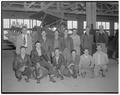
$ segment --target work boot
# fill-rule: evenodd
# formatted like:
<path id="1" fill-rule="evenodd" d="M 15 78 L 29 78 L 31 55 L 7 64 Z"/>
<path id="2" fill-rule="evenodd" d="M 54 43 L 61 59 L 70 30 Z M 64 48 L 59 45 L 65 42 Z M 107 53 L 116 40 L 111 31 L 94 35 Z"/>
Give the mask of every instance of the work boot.
<path id="1" fill-rule="evenodd" d="M 22 79 L 23 78 L 18 78 L 17 80 L 19 83 Z"/>
<path id="2" fill-rule="evenodd" d="M 41 83 L 40 82 L 40 78 L 38 79 L 37 80 L 37 84 Z"/>
<path id="3" fill-rule="evenodd" d="M 61 74 L 60 76 L 60 79 L 63 80 L 64 80 L 64 78 Z"/>
<path id="4" fill-rule="evenodd" d="M 53 77 L 49 76 L 51 82 L 55 83 L 56 82 Z"/>
<path id="5" fill-rule="evenodd" d="M 29 78 L 25 78 L 25 80 L 28 84 L 29 81 Z"/>

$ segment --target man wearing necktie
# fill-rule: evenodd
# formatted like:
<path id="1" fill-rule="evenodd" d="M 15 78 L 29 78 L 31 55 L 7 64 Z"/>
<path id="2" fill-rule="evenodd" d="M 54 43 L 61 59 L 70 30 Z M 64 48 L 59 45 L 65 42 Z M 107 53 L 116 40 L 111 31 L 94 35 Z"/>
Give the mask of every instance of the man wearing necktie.
<path id="1" fill-rule="evenodd" d="M 16 54 L 20 54 L 20 47 L 22 46 L 26 47 L 26 52 L 29 56 L 31 54 L 32 46 L 32 39 L 30 35 L 28 34 L 27 33 L 27 27 L 23 26 L 22 29 L 22 34 L 21 34 L 17 37 L 16 46 Z"/>

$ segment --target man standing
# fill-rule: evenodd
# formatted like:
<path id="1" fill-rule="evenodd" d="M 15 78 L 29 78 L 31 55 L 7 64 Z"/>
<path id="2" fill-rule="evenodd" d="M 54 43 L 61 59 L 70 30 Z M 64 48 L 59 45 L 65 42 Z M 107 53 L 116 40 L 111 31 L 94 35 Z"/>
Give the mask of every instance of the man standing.
<path id="1" fill-rule="evenodd" d="M 77 35 L 77 30 L 75 28 L 73 31 L 73 35 L 71 37 L 73 40 L 73 47 L 76 51 L 77 55 L 80 55 L 80 43 L 81 45 L 80 37 L 81 36 Z"/>
<path id="2" fill-rule="evenodd" d="M 106 53 L 107 53 L 107 48 L 106 47 L 108 43 L 108 35 L 104 30 L 103 25 L 100 25 L 99 28 L 100 29 L 96 34 L 96 44 L 100 44 L 102 48 L 102 51 Z"/>
<path id="3" fill-rule="evenodd" d="M 93 40 L 93 35 L 90 34 L 89 31 L 90 33 L 90 28 L 88 26 L 86 29 L 86 33 L 82 35 L 81 40 L 81 45 L 83 50 L 87 48 L 88 48 L 90 55 L 92 54 L 92 50 Z"/>
<path id="4" fill-rule="evenodd" d="M 52 46 L 52 41 L 48 39 L 46 35 L 47 35 L 44 29 L 41 34 L 42 36 L 42 38 L 40 40 L 41 46 L 44 50 L 44 55 L 45 53 L 51 62 L 51 58 Z"/>
<path id="5" fill-rule="evenodd" d="M 26 54 L 30 55 L 31 54 L 32 46 L 32 39 L 30 35 L 28 34 L 27 33 L 27 28 L 28 27 L 24 26 L 22 28 L 22 34 L 21 34 L 17 37 L 16 46 L 16 54 L 20 54 L 20 47 L 23 46 L 26 48 Z"/>

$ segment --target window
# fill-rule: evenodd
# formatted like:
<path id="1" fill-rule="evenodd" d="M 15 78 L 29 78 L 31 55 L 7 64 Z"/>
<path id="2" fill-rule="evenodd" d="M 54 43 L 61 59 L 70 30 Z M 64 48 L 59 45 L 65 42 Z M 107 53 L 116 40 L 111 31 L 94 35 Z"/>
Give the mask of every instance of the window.
<path id="1" fill-rule="evenodd" d="M 67 21 L 67 27 L 68 29 L 72 29 L 72 21 Z"/>
<path id="2" fill-rule="evenodd" d="M 37 26 L 40 26 L 41 25 L 41 21 L 37 20 Z"/>
<path id="3" fill-rule="evenodd" d="M 106 24 L 105 26 L 106 23 L 105 22 L 101 22 L 101 25 L 103 25 L 103 29 L 106 29 Z"/>
<path id="4" fill-rule="evenodd" d="M 33 20 L 33 27 L 37 25 L 36 20 Z"/>
<path id="5" fill-rule="evenodd" d="M 24 25 L 28 26 L 27 27 L 27 28 L 31 28 L 30 27 L 29 19 L 24 19 Z"/>
<path id="6" fill-rule="evenodd" d="M 73 21 L 73 25 L 72 23 L 73 28 L 77 29 L 77 21 Z"/>
<path id="7" fill-rule="evenodd" d="M 117 30 L 118 28 L 118 23 L 116 21 L 114 24 L 114 30 Z"/>
<path id="8" fill-rule="evenodd" d="M 96 29 L 99 29 L 99 27 L 101 24 L 101 22 L 97 22 L 97 26 Z"/>
<path id="9" fill-rule="evenodd" d="M 29 24 L 30 22 L 29 26 L 30 24 L 29 28 L 34 28 L 32 27 L 33 25 L 33 20 L 29 20 Z"/>
<path id="10" fill-rule="evenodd" d="M 97 23 L 96 21 L 96 29 L 99 29 L 99 26 L 102 25 L 103 25 L 103 28 L 106 29 L 110 29 L 110 22 L 102 22 L 98 21 Z"/>
<path id="11" fill-rule="evenodd" d="M 18 21 L 19 25 L 22 25 L 24 23 L 23 20 L 24 19 L 17 19 L 17 23 Z"/>
<path id="12" fill-rule="evenodd" d="M 10 19 L 10 25 L 11 27 L 14 22 L 16 25 L 16 19 Z"/>
<path id="13" fill-rule="evenodd" d="M 9 19 L 3 19 L 3 28 L 9 28 L 10 27 L 9 24 Z"/>
<path id="14" fill-rule="evenodd" d="M 83 29 L 86 29 L 87 23 L 85 20 L 83 23 Z"/>
<path id="15" fill-rule="evenodd" d="M 110 29 L 110 22 L 106 22 L 106 29 Z"/>
<path id="16" fill-rule="evenodd" d="M 76 30 L 78 26 L 77 25 L 77 21 L 69 21 L 71 20 L 67 21 L 67 28 L 70 29 L 76 28 Z"/>

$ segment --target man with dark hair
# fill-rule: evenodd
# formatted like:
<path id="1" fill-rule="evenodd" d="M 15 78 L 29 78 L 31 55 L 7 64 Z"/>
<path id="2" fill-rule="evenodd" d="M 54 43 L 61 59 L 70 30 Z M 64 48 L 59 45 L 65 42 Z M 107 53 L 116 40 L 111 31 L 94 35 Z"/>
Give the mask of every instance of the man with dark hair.
<path id="1" fill-rule="evenodd" d="M 88 76 L 93 77 L 93 73 L 92 68 L 93 68 L 92 57 L 89 53 L 89 49 L 85 48 L 84 50 L 84 54 L 80 56 L 79 70 L 79 72 L 83 78 L 86 76 Z"/>
<path id="2" fill-rule="evenodd" d="M 31 65 L 32 67 L 31 61 L 29 55 L 26 54 L 26 48 L 23 46 L 21 46 L 20 49 L 20 54 L 18 55 L 17 56 L 14 61 L 13 68 L 13 69 L 15 72 L 16 77 L 18 80 L 19 82 L 22 78 L 22 76 L 26 76 L 28 78 L 25 78 L 26 82 L 29 82 L 29 77 L 30 79 L 32 72 L 32 70 Z"/>
<path id="3" fill-rule="evenodd" d="M 104 29 L 103 25 L 100 25 L 99 28 L 100 29 L 96 34 L 96 44 L 101 44 L 102 50 L 103 52 L 107 53 L 107 49 L 108 41 L 108 36 L 107 32 L 104 31 Z"/>
<path id="4" fill-rule="evenodd" d="M 77 33 L 77 29 L 73 29 L 73 35 L 72 33 L 71 37 L 73 41 L 73 47 L 76 51 L 76 54 L 79 55 L 80 55 L 80 48 L 81 42 L 80 37 Z"/>
<path id="5" fill-rule="evenodd" d="M 70 71 L 73 78 L 77 78 L 77 76 L 79 73 L 79 65 L 80 57 L 81 56 L 77 55 L 76 50 L 73 49 L 71 52 L 71 59 L 69 64 L 68 67 Z"/>
<path id="6" fill-rule="evenodd" d="M 49 77 L 51 82 L 56 82 L 53 77 L 54 76 L 54 72 L 52 64 L 51 65 L 50 60 L 46 54 L 45 52 L 44 54 L 44 49 L 39 41 L 37 41 L 35 45 L 35 48 L 32 50 L 31 55 L 31 59 L 33 64 L 34 64 L 36 68 L 36 73 L 37 77 L 36 77 L 37 79 L 37 83 L 40 83 L 39 70 L 39 69 L 41 66 L 48 70 Z"/>
<path id="7" fill-rule="evenodd" d="M 83 50 L 86 48 L 90 49 L 89 50 L 90 55 L 92 55 L 92 51 L 93 39 L 93 35 L 90 34 L 90 29 L 87 25 L 86 30 L 86 31 L 81 37 L 81 45 Z"/>
<path id="8" fill-rule="evenodd" d="M 55 48 L 55 56 L 53 58 L 53 65 L 55 68 L 57 75 L 57 77 L 60 77 L 62 81 L 64 79 L 61 71 L 61 66 L 65 64 L 65 60 L 62 54 L 60 54 L 59 48 Z"/>
<path id="9" fill-rule="evenodd" d="M 93 64 L 95 65 L 94 72 L 95 76 L 99 76 L 102 75 L 100 76 L 105 77 L 105 73 L 107 70 L 108 58 L 107 54 L 102 51 L 102 47 L 101 44 L 97 44 L 97 49 L 96 53 L 93 54 Z"/>

